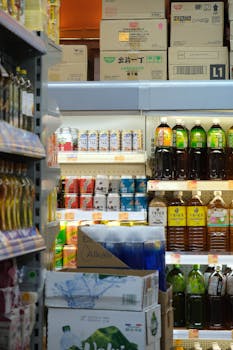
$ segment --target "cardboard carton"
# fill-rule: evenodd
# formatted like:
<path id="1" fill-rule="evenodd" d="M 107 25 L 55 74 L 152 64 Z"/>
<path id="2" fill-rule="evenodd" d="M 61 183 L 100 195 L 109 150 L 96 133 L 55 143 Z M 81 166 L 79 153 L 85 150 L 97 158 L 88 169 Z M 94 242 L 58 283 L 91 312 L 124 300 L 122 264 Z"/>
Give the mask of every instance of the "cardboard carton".
<path id="1" fill-rule="evenodd" d="M 123 20 L 102 20 L 100 27 L 100 47 L 101 51 L 112 51 L 147 50 L 167 50 L 167 23 L 166 19 L 125 19 Z"/>
<path id="2" fill-rule="evenodd" d="M 228 0 L 228 17 L 229 21 L 232 21 L 233 19 L 233 0 Z"/>
<path id="3" fill-rule="evenodd" d="M 224 17 L 224 2 L 173 2 L 171 5 L 171 33 L 170 46 L 186 46 L 190 47 L 195 46 L 212 46 L 219 47 L 223 45 Z"/>
<path id="4" fill-rule="evenodd" d="M 127 51 L 101 51 L 100 56 L 100 79 L 103 80 L 167 80 L 167 51 L 137 51 L 133 52 Z"/>
<path id="5" fill-rule="evenodd" d="M 168 62 L 169 80 L 220 80 L 229 79 L 228 48 L 226 47 L 172 47 L 168 51 Z"/>
<path id="6" fill-rule="evenodd" d="M 233 79 L 233 51 L 231 51 L 229 57 L 230 55 L 230 65 L 229 63 L 230 69 L 230 79 Z"/>
<path id="7" fill-rule="evenodd" d="M 126 19 L 133 18 L 137 19 L 156 18 L 165 18 L 165 0 L 143 0 L 145 1 L 137 0 L 102 0 L 102 19 L 119 19 L 128 18 Z"/>
<path id="8" fill-rule="evenodd" d="M 173 333 L 174 319 L 172 303 L 172 297 L 173 299 L 172 290 L 172 286 L 168 286 L 166 292 L 159 291 L 159 303 L 161 306 L 161 322 L 162 328 L 161 326 L 162 331 L 161 338 L 161 349 L 166 350 L 172 350 L 173 348 Z"/>
<path id="9" fill-rule="evenodd" d="M 61 62 L 64 63 L 82 63 L 82 64 L 87 62 L 87 46 L 85 45 L 61 45 L 62 53 L 62 57 Z"/>
<path id="10" fill-rule="evenodd" d="M 63 63 L 57 64 L 49 68 L 48 73 L 48 80 L 51 81 L 86 81 L 87 79 L 87 62 L 83 63 Z"/>

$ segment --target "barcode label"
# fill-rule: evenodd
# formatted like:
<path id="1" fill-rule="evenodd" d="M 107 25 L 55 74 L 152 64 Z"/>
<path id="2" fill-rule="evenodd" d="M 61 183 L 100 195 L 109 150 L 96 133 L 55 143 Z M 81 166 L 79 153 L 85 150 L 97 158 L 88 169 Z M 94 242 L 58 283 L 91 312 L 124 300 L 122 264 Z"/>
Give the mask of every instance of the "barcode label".
<path id="1" fill-rule="evenodd" d="M 125 305 L 136 305 L 137 303 L 137 299 L 135 294 L 123 294 L 122 297 L 122 304 Z"/>
<path id="2" fill-rule="evenodd" d="M 201 75 L 205 74 L 205 71 L 204 66 L 177 66 L 176 69 L 176 74 L 183 75 Z"/>

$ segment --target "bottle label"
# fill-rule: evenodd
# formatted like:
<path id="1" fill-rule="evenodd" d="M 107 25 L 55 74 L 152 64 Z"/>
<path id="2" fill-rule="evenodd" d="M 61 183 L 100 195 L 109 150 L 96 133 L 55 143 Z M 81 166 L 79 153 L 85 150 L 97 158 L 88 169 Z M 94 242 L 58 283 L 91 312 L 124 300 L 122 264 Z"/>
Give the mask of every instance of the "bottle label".
<path id="1" fill-rule="evenodd" d="M 226 145 L 226 141 L 225 132 L 222 130 L 218 128 L 213 128 L 208 132 L 207 143 L 207 147 L 209 148 L 213 148 L 220 149 L 225 147 Z"/>
<path id="2" fill-rule="evenodd" d="M 230 226 L 233 227 L 233 209 L 230 209 L 230 216 L 229 220 L 230 222 Z"/>
<path id="3" fill-rule="evenodd" d="M 190 138 L 190 147 L 193 148 L 205 148 L 206 146 L 206 135 L 205 131 L 201 129 L 202 130 L 195 130 L 191 131 Z"/>
<path id="4" fill-rule="evenodd" d="M 208 290 L 208 294 L 210 295 L 217 296 L 221 296 L 225 295 L 226 285 L 226 280 L 227 279 L 216 276 L 211 276 L 209 279 Z"/>
<path id="5" fill-rule="evenodd" d="M 189 147 L 188 146 L 188 135 L 186 130 L 184 129 L 173 130 L 173 146 L 177 148 L 181 148 L 181 149 Z"/>
<path id="6" fill-rule="evenodd" d="M 225 227 L 229 225 L 229 214 L 227 209 L 221 208 L 215 208 L 211 209 L 208 209 L 207 214 L 207 226 L 210 227 Z"/>
<path id="7" fill-rule="evenodd" d="M 156 226 L 162 226 L 166 227 L 167 225 L 167 208 L 165 207 L 149 207 L 148 217 L 149 225 Z"/>
<path id="8" fill-rule="evenodd" d="M 34 111 L 34 97 L 33 93 L 28 93 L 27 96 L 27 104 L 26 113 L 29 117 L 33 117 Z"/>
<path id="9" fill-rule="evenodd" d="M 228 147 L 233 148 L 233 130 L 232 128 L 228 130 L 227 139 L 227 143 Z"/>
<path id="10" fill-rule="evenodd" d="M 168 207 L 168 226 L 186 226 L 186 207 L 182 206 L 170 206 L 172 207 Z"/>
<path id="11" fill-rule="evenodd" d="M 172 147 L 172 129 L 169 127 L 157 127 L 155 133 L 155 142 L 156 146 Z"/>
<path id="12" fill-rule="evenodd" d="M 188 206 L 187 209 L 187 226 L 195 226 L 197 227 L 206 226 L 206 208 L 203 206 Z"/>
<path id="13" fill-rule="evenodd" d="M 233 275 L 229 275 L 228 277 L 227 275 L 227 281 L 226 285 L 227 291 L 226 291 L 228 295 L 233 295 Z"/>

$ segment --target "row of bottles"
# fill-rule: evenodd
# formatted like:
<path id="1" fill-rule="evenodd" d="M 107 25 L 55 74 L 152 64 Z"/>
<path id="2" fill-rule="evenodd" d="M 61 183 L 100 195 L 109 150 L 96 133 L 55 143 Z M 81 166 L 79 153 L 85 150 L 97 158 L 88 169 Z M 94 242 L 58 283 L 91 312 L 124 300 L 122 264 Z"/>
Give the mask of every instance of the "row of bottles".
<path id="1" fill-rule="evenodd" d="M 207 131 L 201 126 L 200 121 L 196 121 L 195 126 L 189 131 L 185 126 L 182 120 L 178 119 L 176 125 L 172 128 L 168 125 L 166 117 L 162 117 L 160 125 L 155 129 L 155 151 L 153 175 L 154 179 L 167 180 L 173 179 L 182 180 L 193 179 L 198 180 L 211 179 L 209 180 L 224 179 L 233 179 L 233 126 L 228 130 L 227 135 L 220 125 L 218 120 L 214 118 L 212 127 Z"/>
<path id="2" fill-rule="evenodd" d="M 183 192 L 174 192 L 173 198 L 167 201 L 164 196 L 164 192 L 156 192 L 155 196 L 149 204 L 148 215 L 149 225 L 160 226 L 164 226 L 167 233 L 167 250 L 172 251 L 198 251 L 227 252 L 233 250 L 233 200 L 228 208 L 222 197 L 221 191 L 215 191 L 213 199 L 205 206 L 201 199 L 201 191 L 192 191 L 192 198 L 186 202 L 183 199 Z"/>
<path id="3" fill-rule="evenodd" d="M 34 131 L 34 97 L 33 88 L 30 80 L 28 77 L 27 70 L 23 69 L 18 66 L 16 67 L 15 72 L 9 70 L 4 67 L 2 63 L 0 63 L 0 120 L 10 123 L 12 126 L 30 131 Z"/>
<path id="4" fill-rule="evenodd" d="M 0 230 L 13 230 L 26 228 L 34 226 L 33 225 L 34 205 L 35 189 L 33 182 L 27 174 L 27 168 L 25 164 L 1 159 L 0 162 Z"/>
<path id="5" fill-rule="evenodd" d="M 174 324 L 175 327 L 180 327 L 187 326 L 187 328 L 201 329 L 206 328 L 215 330 L 227 328 L 229 329 L 233 329 L 233 270 L 229 267 L 225 268 L 224 274 L 221 270 L 221 266 L 216 266 L 212 265 L 208 266 L 204 274 L 200 270 L 199 265 L 193 265 L 192 270 L 188 273 L 187 280 L 185 277 L 178 264 L 176 265 L 167 273 L 167 281 L 172 284 L 173 290 Z"/>

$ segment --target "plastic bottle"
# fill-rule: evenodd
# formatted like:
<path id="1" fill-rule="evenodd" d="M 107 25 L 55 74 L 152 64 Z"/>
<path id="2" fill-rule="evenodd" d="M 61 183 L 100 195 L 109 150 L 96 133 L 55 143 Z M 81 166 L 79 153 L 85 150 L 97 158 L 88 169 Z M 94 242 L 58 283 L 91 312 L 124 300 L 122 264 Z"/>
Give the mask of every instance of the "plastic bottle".
<path id="1" fill-rule="evenodd" d="M 233 251 L 233 200 L 232 200 L 229 206 L 229 241 L 230 241 L 229 245 L 229 249 L 232 253 Z"/>
<path id="2" fill-rule="evenodd" d="M 184 127 L 184 123 L 181 119 L 177 119 L 176 121 L 176 125 L 174 126 L 172 130 L 173 134 L 173 148 L 174 170 L 174 179 L 181 180 L 186 180 L 188 176 L 188 130 Z"/>
<path id="3" fill-rule="evenodd" d="M 208 178 L 212 180 L 221 179 L 225 179 L 225 170 L 226 152 L 225 147 L 226 149 L 226 136 L 224 131 L 219 124 L 219 120 L 218 119 L 214 119 L 213 121 L 213 125 L 211 127 L 208 131 L 207 136 L 208 158 Z"/>
<path id="4" fill-rule="evenodd" d="M 150 226 L 163 226 L 165 229 L 165 235 L 167 232 L 167 203 L 165 197 L 164 198 L 165 192 L 163 191 L 159 191 L 161 192 L 155 192 L 154 197 L 150 202 L 149 204 L 148 211 L 148 222 Z"/>
<path id="5" fill-rule="evenodd" d="M 226 277 L 222 274 L 220 265 L 215 267 L 215 271 L 210 275 L 208 284 L 207 305 L 207 324 L 209 329 L 223 329 L 225 321 L 225 300 L 224 295 L 225 297 L 226 283 Z"/>
<path id="6" fill-rule="evenodd" d="M 205 325 L 205 288 L 204 277 L 200 270 L 199 271 L 200 265 L 195 264 L 190 272 L 189 272 L 187 280 L 187 306 L 186 304 L 187 312 L 187 327 L 197 329 L 203 329 Z"/>
<path id="7" fill-rule="evenodd" d="M 186 207 L 182 197 L 184 192 L 179 191 L 174 193 L 174 198 L 168 202 L 168 216 L 167 239 L 167 244 L 168 250 L 173 251 L 185 251 L 187 248 L 187 243 L 186 220 Z"/>
<path id="8" fill-rule="evenodd" d="M 82 349 L 82 345 L 78 337 L 72 333 L 71 332 L 70 326 L 67 325 L 62 327 L 63 333 L 63 334 L 60 340 L 60 348 L 61 350 L 78 349 Z"/>
<path id="9" fill-rule="evenodd" d="M 173 297 L 172 296 L 173 300 L 174 322 L 174 326 L 177 327 L 181 327 L 185 326 L 185 288 L 186 290 L 185 279 L 184 275 L 182 272 L 179 265 L 174 265 L 172 270 L 169 271 L 167 275 L 167 282 L 168 282 L 172 285 Z"/>
<path id="10" fill-rule="evenodd" d="M 227 139 L 226 144 L 227 142 L 226 155 L 226 160 L 225 167 L 226 179 L 228 180 L 232 180 L 233 178 L 233 126 L 231 126 L 227 132 Z"/>
<path id="11" fill-rule="evenodd" d="M 228 207 L 224 201 L 222 197 L 222 191 L 214 191 L 214 197 L 207 206 L 207 250 L 210 251 L 225 252 L 229 251 L 229 211 Z"/>
<path id="12" fill-rule="evenodd" d="M 195 121 L 195 126 L 191 129 L 190 133 L 190 137 L 189 160 L 189 179 L 200 180 L 206 179 L 207 177 L 206 169 L 207 153 L 207 137 L 205 129 L 201 126 L 200 121 L 200 120 Z"/>
<path id="13" fill-rule="evenodd" d="M 206 251 L 206 231 L 207 233 L 206 226 L 206 207 L 201 200 L 201 191 L 192 191 L 192 197 L 187 203 L 187 228 L 188 246 L 188 250 L 193 251 Z"/>
<path id="14" fill-rule="evenodd" d="M 228 329 L 233 329 L 233 266 L 229 266 L 230 270 L 226 275 L 226 324 Z"/>
<path id="15" fill-rule="evenodd" d="M 155 148 L 154 171 L 154 178 L 157 179 L 167 180 L 172 179 L 173 175 L 173 161 L 172 138 L 172 131 L 171 127 L 167 123 L 167 118 L 162 116 L 160 125 L 156 128 L 155 133 Z"/>
<path id="16" fill-rule="evenodd" d="M 209 264 L 204 272 L 204 276 L 205 286 L 206 292 L 208 289 L 208 283 L 210 275 L 215 271 L 215 265 L 213 264 Z"/>

